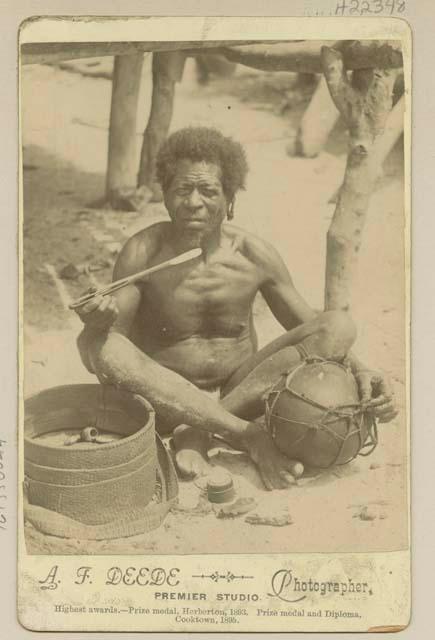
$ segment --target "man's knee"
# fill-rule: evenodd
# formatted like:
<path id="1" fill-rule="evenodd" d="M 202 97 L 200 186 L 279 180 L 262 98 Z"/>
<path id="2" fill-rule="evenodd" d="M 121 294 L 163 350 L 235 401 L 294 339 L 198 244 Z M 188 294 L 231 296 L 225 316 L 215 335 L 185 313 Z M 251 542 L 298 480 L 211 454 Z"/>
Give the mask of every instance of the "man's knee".
<path id="1" fill-rule="evenodd" d="M 328 311 L 323 313 L 321 318 L 320 333 L 323 334 L 327 352 L 324 357 L 339 358 L 345 357 L 347 353 L 355 342 L 357 334 L 355 323 L 347 312 L 341 311 Z"/>
<path id="2" fill-rule="evenodd" d="M 95 337 L 88 345 L 88 357 L 93 371 L 101 381 L 113 384 L 123 384 L 128 380 L 130 371 L 135 365 L 135 361 L 133 356 L 136 349 L 132 343 L 124 336 L 115 332 L 111 332 L 107 334 L 101 334 Z"/>
<path id="3" fill-rule="evenodd" d="M 329 311 L 321 313 L 318 319 L 318 329 L 310 341 L 308 351 L 313 354 L 325 358 L 340 360 L 345 357 L 355 341 L 357 333 L 355 325 L 349 314 L 343 311 Z"/>
<path id="4" fill-rule="evenodd" d="M 321 315 L 321 325 L 327 333 L 340 337 L 351 343 L 355 341 L 357 332 L 355 324 L 348 312 L 337 310 L 323 312 Z"/>

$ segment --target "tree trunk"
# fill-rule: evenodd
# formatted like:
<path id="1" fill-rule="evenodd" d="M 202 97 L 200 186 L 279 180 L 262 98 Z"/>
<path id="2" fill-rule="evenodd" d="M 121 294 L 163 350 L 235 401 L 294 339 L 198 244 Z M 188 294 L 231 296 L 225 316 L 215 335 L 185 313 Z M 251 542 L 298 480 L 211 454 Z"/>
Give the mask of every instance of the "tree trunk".
<path id="1" fill-rule="evenodd" d="M 138 186 L 144 185 L 151 189 L 154 200 L 161 200 L 161 193 L 159 185 L 155 182 L 155 167 L 157 154 L 160 146 L 167 136 L 172 118 L 175 92 L 175 83 L 180 81 L 183 73 L 186 56 L 184 51 L 153 53 L 152 76 L 153 80 L 152 101 L 150 114 L 143 138 L 139 172 L 137 182 Z"/>
<path id="2" fill-rule="evenodd" d="M 404 120 L 403 122 L 405 103 L 405 99 L 403 94 L 388 115 L 383 134 L 377 140 L 375 144 L 374 154 L 376 159 L 377 166 L 375 170 L 377 181 L 383 176 L 383 165 L 395 145 L 403 133 L 404 127 Z M 342 186 L 341 184 L 334 192 L 328 201 L 330 203 L 337 203 L 339 194 Z"/>
<path id="3" fill-rule="evenodd" d="M 356 71 L 352 86 L 347 76 L 341 52 L 323 46 L 322 51 L 322 63 L 326 80 L 333 100 L 349 128 L 349 151 L 344 180 L 338 199 L 336 209 L 327 236 L 327 248 L 325 294 L 325 310 L 337 309 L 349 310 L 351 302 L 351 289 L 370 197 L 375 185 L 378 163 L 375 143 L 384 130 L 385 124 L 392 105 L 392 92 L 396 75 L 392 70 L 378 69 Z"/>
<path id="4" fill-rule="evenodd" d="M 137 108 L 143 62 L 143 54 L 134 55 L 116 56 L 114 64 L 108 150 L 108 160 L 106 182 L 106 199 L 113 208 L 124 208 L 123 200 L 136 190 L 136 136 Z"/>
<path id="5" fill-rule="evenodd" d="M 339 117 L 339 113 L 331 98 L 325 78 L 322 75 L 314 92 L 310 102 L 301 120 L 296 137 L 296 151 L 298 155 L 309 158 L 316 157 L 323 148 L 328 139 L 330 133 Z"/>

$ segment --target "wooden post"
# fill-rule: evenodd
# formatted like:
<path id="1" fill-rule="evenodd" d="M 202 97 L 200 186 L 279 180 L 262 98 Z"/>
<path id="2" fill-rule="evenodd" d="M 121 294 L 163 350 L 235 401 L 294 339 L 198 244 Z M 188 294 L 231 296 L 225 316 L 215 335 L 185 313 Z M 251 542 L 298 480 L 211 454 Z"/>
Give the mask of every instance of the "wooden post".
<path id="1" fill-rule="evenodd" d="M 315 157 L 321 151 L 327 140 L 331 131 L 339 117 L 339 113 L 334 103 L 331 98 L 325 77 L 323 75 L 320 79 L 309 104 L 301 120 L 296 137 L 295 150 L 298 155 L 309 158 Z"/>
<path id="2" fill-rule="evenodd" d="M 383 133 L 386 121 L 392 105 L 392 93 L 396 73 L 388 69 L 362 69 L 354 72 L 353 87 L 347 76 L 341 52 L 324 46 L 321 52 L 322 64 L 325 76 L 333 101 L 347 124 L 349 131 L 349 150 L 343 186 L 340 191 L 336 208 L 327 236 L 327 248 L 325 294 L 325 310 L 349 310 L 351 301 L 351 287 L 361 241 L 361 237 L 371 194 L 375 185 L 378 163 L 376 155 L 375 141 Z"/>
<path id="3" fill-rule="evenodd" d="M 108 160 L 106 182 L 106 201 L 114 208 L 129 208 L 128 199 L 136 190 L 136 137 L 137 107 L 143 61 L 143 54 L 116 56 L 114 62 L 108 150 Z"/>
<path id="4" fill-rule="evenodd" d="M 387 119 L 383 135 L 380 137 L 376 143 L 376 157 L 378 164 L 377 177 L 381 176 L 383 171 L 382 166 L 384 162 L 404 131 L 404 122 L 405 96 L 403 95 L 394 106 Z"/>
<path id="5" fill-rule="evenodd" d="M 160 187 L 155 180 L 155 166 L 158 150 L 168 133 L 172 117 L 175 92 L 175 83 L 181 79 L 183 73 L 186 56 L 184 51 L 174 51 L 170 52 L 154 52 L 153 57 L 152 72 L 153 84 L 151 109 L 146 129 L 144 133 L 141 154 L 140 165 L 137 183 L 139 187 L 146 185 L 153 193 L 152 199 L 158 201 L 162 199 Z"/>

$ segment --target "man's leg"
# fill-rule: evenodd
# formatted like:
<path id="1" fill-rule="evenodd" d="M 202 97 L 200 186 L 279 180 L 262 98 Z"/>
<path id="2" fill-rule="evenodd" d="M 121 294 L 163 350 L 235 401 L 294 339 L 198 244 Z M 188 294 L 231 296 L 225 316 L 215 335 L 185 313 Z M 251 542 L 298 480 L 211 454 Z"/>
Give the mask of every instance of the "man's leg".
<path id="1" fill-rule="evenodd" d="M 172 429 L 179 424 L 187 423 L 194 427 L 205 430 L 242 443 L 247 424 L 245 420 L 232 415 L 182 376 L 162 366 L 137 348 L 128 338 L 116 332 L 96 335 L 87 348 L 90 363 L 94 372 L 102 382 L 112 384 L 138 394 L 149 400 L 166 429 Z"/>
<path id="2" fill-rule="evenodd" d="M 222 407 L 231 413 L 247 420 L 253 420 L 264 413 L 264 395 L 284 372 L 288 371 L 301 362 L 301 351 L 310 355 L 316 355 L 327 359 L 342 360 L 350 349 L 356 338 L 356 331 L 353 322 L 347 313 L 339 311 L 330 311 L 319 314 L 316 318 L 293 329 L 271 342 L 246 361 L 231 377 L 227 382 L 223 391 Z"/>
<path id="3" fill-rule="evenodd" d="M 208 460 L 207 453 L 212 433 L 218 433 L 238 448 L 245 448 L 245 434 L 248 423 L 226 411 L 219 403 L 178 374 L 162 366 L 137 348 L 127 337 L 115 332 L 97 335 L 86 345 L 87 365 L 98 377 L 101 383 L 114 384 L 148 399 L 156 411 L 156 429 L 162 435 L 173 433 L 176 450 L 176 460 L 180 470 L 186 476 L 198 475 L 208 471 Z M 85 349 L 82 343 L 81 352 Z"/>
<path id="4" fill-rule="evenodd" d="M 194 385 L 176 373 L 160 365 L 138 349 L 133 343 L 124 336 L 113 331 L 107 334 L 99 334 L 89 343 L 87 350 L 91 367 L 101 382 L 116 385 L 144 397 L 150 401 L 154 408 L 158 417 L 169 427 L 188 425 L 194 429 L 177 429 L 176 440 L 179 446 L 190 450 L 197 461 L 202 455 L 204 442 L 198 443 L 198 436 L 193 440 L 193 434 L 202 432 L 217 433 L 238 449 L 247 451 L 258 467 L 266 488 L 284 488 L 291 483 L 291 464 L 279 451 L 260 425 L 246 421 L 230 413 L 221 405 L 203 393 Z"/>
<path id="5" fill-rule="evenodd" d="M 342 360 L 350 349 L 356 338 L 355 326 L 349 315 L 343 312 L 330 311 L 321 314 L 311 321 L 299 326 L 274 340 L 246 361 L 228 380 L 223 391 L 221 406 L 233 414 L 248 420 L 253 420 L 264 413 L 264 395 L 277 380 L 282 373 L 288 371 L 301 362 L 301 353 L 320 356 L 326 359 Z M 174 430 L 174 440 L 176 444 L 182 469 L 188 473 L 192 465 L 203 473 L 208 469 L 203 465 L 210 442 L 210 435 L 186 425 L 181 425 Z M 292 470 L 297 462 L 291 460 Z"/>

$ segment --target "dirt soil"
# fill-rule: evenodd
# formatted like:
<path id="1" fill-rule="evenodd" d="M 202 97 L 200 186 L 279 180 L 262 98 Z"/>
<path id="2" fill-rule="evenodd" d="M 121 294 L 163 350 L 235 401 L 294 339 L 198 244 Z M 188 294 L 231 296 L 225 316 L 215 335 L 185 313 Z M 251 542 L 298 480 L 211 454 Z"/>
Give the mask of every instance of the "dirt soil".
<path id="1" fill-rule="evenodd" d="M 266 492 L 246 455 L 226 449 L 214 449 L 212 462 L 232 472 L 239 495 L 256 497 L 259 511 L 273 515 L 287 509 L 293 523 L 283 527 L 249 524 L 242 517 L 218 520 L 212 509 L 198 505 L 200 490 L 195 482 L 180 482 L 180 503 L 157 531 L 130 538 L 92 543 L 45 536 L 26 522 L 26 543 L 30 553 L 148 553 L 355 551 L 397 550 L 407 547 L 407 444 L 405 414 L 405 314 L 403 176 L 402 148 L 399 143 L 386 163 L 384 176 L 373 196 L 360 255 L 359 271 L 354 290 L 353 313 L 359 330 L 355 353 L 370 366 L 385 370 L 392 379 L 400 410 L 397 420 L 387 425 L 380 425 L 380 444 L 372 455 L 299 482 L 297 486 L 285 491 Z M 81 324 L 67 308 L 67 303 L 91 285 L 110 282 L 112 264 L 122 243 L 137 230 L 167 215 L 160 204 L 152 204 L 143 212 L 122 213 L 92 208 L 90 204 L 103 196 L 110 101 L 110 65 L 106 60 L 90 74 L 40 65 L 24 67 L 22 78 L 23 191 L 24 213 L 24 378 L 25 396 L 54 385 L 97 381 L 82 366 L 74 343 Z M 325 235 L 335 206 L 327 202 L 342 180 L 346 154 L 345 131 L 337 125 L 325 150 L 315 159 L 288 157 L 284 149 L 293 136 L 307 97 L 293 90 L 294 76 L 278 73 L 275 81 L 267 74 L 239 68 L 234 77 L 198 87 L 192 60 L 188 62 L 183 82 L 178 86 L 172 130 L 187 125 L 213 125 L 238 139 L 246 148 L 250 169 L 247 190 L 237 197 L 235 222 L 273 243 L 286 261 L 298 289 L 315 309 L 323 306 Z M 282 332 L 260 298 L 254 308 L 261 345 Z M 138 154 L 149 107 L 150 89 L 149 58 L 144 68 L 138 127 Z M 93 265 L 102 261 L 103 269 L 65 280 L 58 277 L 66 265 Z"/>

